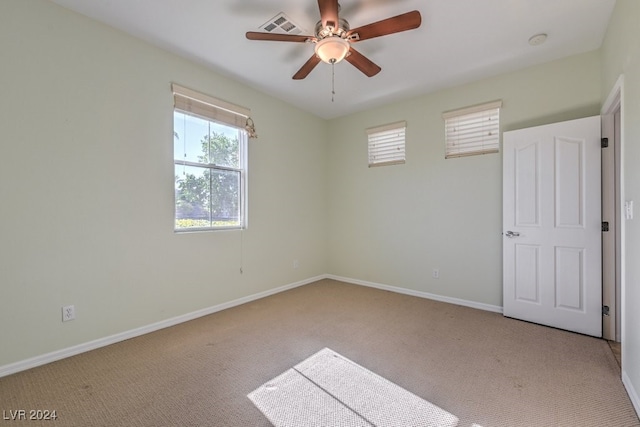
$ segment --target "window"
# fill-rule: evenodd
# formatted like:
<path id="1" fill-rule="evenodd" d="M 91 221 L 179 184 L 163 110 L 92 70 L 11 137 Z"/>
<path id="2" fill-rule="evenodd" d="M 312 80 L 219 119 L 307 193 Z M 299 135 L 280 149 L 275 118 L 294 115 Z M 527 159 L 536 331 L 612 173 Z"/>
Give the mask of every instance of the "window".
<path id="1" fill-rule="evenodd" d="M 491 153 L 497 153 L 499 149 L 499 112 L 502 105 L 502 101 L 493 102 L 443 113 L 442 117 L 445 121 L 445 127 L 446 147 L 445 158 L 458 157 Z"/>
<path id="2" fill-rule="evenodd" d="M 175 179 L 175 231 L 192 231 L 237 228 L 244 228 L 246 224 L 246 203 L 247 133 L 245 129 L 250 111 L 173 84 L 175 106 L 174 111 L 174 157 Z"/>
<path id="3" fill-rule="evenodd" d="M 368 137 L 368 157 L 369 167 L 405 163 L 405 144 L 406 122 L 403 121 L 382 126 L 370 128 L 366 130 Z"/>

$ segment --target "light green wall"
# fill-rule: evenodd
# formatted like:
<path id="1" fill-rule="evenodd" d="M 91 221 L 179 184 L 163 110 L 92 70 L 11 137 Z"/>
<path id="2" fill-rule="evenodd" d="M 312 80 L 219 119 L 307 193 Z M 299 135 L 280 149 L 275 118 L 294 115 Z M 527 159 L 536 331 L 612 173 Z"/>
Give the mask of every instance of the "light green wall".
<path id="1" fill-rule="evenodd" d="M 624 158 L 623 173 L 623 199 L 628 200 L 635 200 L 636 208 L 635 219 L 626 221 L 625 227 L 626 269 L 623 273 L 625 277 L 625 282 L 623 311 L 624 319 L 622 343 L 622 356 L 625 385 L 635 393 L 636 408 L 640 410 L 640 349 L 640 275 L 640 227 L 638 223 L 640 199 L 640 0 L 618 0 L 608 28 L 602 49 L 603 78 L 602 97 L 604 102 L 619 76 L 624 74 L 623 105 L 623 154 Z"/>
<path id="2" fill-rule="evenodd" d="M 0 0 L 0 76 L 3 83 L 0 107 L 0 366 L 129 330 L 323 274 L 327 271 L 325 251 L 326 169 L 325 121 L 115 30 L 43 0 Z M 173 233 L 173 150 L 171 81 L 252 109 L 260 139 L 249 141 L 249 229 L 244 232 L 242 246 L 240 231 L 182 234 Z M 75 303 L 77 321 L 61 323 L 61 306 Z M 293 259 L 299 259 L 300 269 L 292 269 Z M 242 256 L 245 274 L 238 273 Z"/>
<path id="3" fill-rule="evenodd" d="M 497 306 L 502 306 L 502 154 L 494 154 L 445 160 L 442 112 L 502 98 L 501 129 L 505 131 L 599 114 L 600 104 L 600 52 L 591 52 L 447 90 L 331 121 L 329 142 L 329 270 L 334 275 Z M 368 168 L 365 128 L 407 119 L 406 165 Z M 432 279 L 432 270 L 438 268 L 440 279 Z"/>

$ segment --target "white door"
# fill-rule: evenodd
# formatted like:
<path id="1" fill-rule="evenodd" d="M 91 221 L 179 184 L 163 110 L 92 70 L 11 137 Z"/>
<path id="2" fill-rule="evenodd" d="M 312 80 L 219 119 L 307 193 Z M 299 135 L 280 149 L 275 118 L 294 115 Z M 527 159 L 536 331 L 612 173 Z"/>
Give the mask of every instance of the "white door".
<path id="1" fill-rule="evenodd" d="M 536 127 L 503 133 L 503 305 L 506 316 L 599 337 L 602 333 L 601 218 L 601 171 L 600 116 Z"/>

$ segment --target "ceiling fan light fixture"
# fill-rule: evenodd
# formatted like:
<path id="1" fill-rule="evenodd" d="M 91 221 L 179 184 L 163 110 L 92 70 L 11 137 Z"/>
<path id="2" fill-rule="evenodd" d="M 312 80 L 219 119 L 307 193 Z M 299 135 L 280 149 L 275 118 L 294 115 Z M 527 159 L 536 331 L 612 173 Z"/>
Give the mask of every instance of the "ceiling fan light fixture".
<path id="1" fill-rule="evenodd" d="M 348 41 L 338 36 L 331 36 L 333 37 L 328 37 L 321 40 L 316 43 L 315 50 L 316 55 L 325 63 L 337 63 L 343 60 L 347 55 L 350 49 L 350 45 Z"/>

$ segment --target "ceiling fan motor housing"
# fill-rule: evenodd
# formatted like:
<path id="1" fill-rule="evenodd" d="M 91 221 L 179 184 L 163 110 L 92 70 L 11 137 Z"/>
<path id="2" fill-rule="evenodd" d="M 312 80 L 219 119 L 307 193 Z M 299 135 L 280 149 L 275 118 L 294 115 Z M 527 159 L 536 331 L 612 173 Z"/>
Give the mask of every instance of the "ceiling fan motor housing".
<path id="1" fill-rule="evenodd" d="M 345 39 L 347 33 L 350 29 L 350 26 L 347 20 L 340 18 L 339 21 L 339 28 L 323 27 L 322 21 L 318 21 L 315 27 L 315 34 L 318 40 L 324 39 L 324 38 L 332 36 L 338 36 Z"/>

